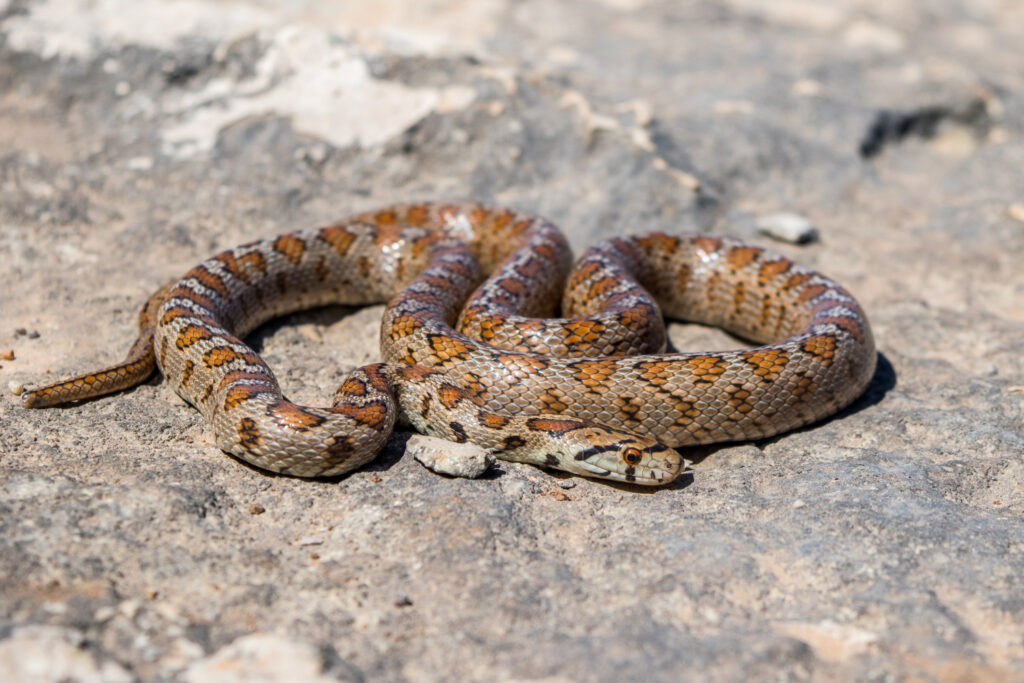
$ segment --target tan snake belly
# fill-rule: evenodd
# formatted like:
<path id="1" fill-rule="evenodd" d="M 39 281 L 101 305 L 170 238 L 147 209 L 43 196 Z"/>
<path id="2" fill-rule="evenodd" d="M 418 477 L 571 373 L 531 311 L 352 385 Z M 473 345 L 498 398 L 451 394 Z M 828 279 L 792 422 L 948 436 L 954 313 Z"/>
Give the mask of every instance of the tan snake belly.
<path id="1" fill-rule="evenodd" d="M 417 204 L 363 214 L 323 229 L 298 231 L 236 247 L 208 259 L 153 296 L 140 314 L 140 337 L 122 364 L 25 393 L 25 406 L 39 407 L 107 393 L 140 382 L 158 365 L 176 393 L 198 408 L 213 428 L 219 447 L 258 467 L 302 477 L 347 473 L 377 455 L 400 413 L 420 431 L 455 441 L 472 441 L 503 459 L 536 463 L 586 475 L 649 484 L 666 483 L 678 474 L 682 460 L 673 448 L 695 444 L 760 438 L 799 427 L 839 411 L 862 393 L 874 373 L 875 353 L 870 327 L 858 302 L 838 284 L 777 254 L 721 237 L 651 234 L 610 240 L 586 252 L 568 276 L 562 302 L 563 320 L 540 320 L 553 313 L 571 259 L 563 235 L 544 219 L 473 204 Z M 263 322 L 288 312 L 330 303 L 361 305 L 388 301 L 381 330 L 383 362 L 355 370 L 341 383 L 330 408 L 301 407 L 285 399 L 269 367 L 240 339 Z M 718 326 L 765 346 L 733 351 L 665 354 L 661 315 Z"/>

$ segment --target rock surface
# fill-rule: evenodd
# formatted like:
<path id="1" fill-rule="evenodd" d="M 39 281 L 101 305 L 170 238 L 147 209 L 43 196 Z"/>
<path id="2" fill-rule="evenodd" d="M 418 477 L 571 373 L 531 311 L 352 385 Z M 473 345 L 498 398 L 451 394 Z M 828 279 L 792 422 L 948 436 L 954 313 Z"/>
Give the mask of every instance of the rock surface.
<path id="1" fill-rule="evenodd" d="M 131 341 L 136 310 L 150 292 L 219 248 L 400 200 L 471 197 L 542 213 L 563 225 L 577 249 L 622 231 L 704 229 L 766 243 L 755 227 L 764 214 L 797 212 L 819 228 L 819 243 L 773 246 L 826 272 L 855 292 L 869 313 L 882 356 L 867 396 L 834 420 L 763 442 L 693 449 L 694 471 L 671 488 L 650 492 L 587 481 L 503 462 L 497 475 L 475 480 L 441 478 L 403 456 L 401 435 L 373 464 L 339 481 L 310 482 L 266 475 L 219 453 L 198 414 L 156 381 L 112 397 L 62 409 L 28 411 L 8 392 L 0 400 L 0 662 L 21 672 L 51 671 L 51 678 L 213 680 L 227 666 L 274 675 L 271 650 L 308 678 L 398 680 L 766 680 L 1003 680 L 1024 675 L 1024 218 L 1024 7 L 1009 1 L 882 2 L 586 0 L 330 3 L 182 0 L 0 0 L 0 344 L 15 359 L 0 361 L 0 387 L 28 384 L 119 358 Z M 263 328 L 251 339 L 296 401 L 324 403 L 347 370 L 376 359 L 378 308 L 305 312 Z M 676 348 L 708 348 L 736 343 L 712 331 L 674 325 Z"/>

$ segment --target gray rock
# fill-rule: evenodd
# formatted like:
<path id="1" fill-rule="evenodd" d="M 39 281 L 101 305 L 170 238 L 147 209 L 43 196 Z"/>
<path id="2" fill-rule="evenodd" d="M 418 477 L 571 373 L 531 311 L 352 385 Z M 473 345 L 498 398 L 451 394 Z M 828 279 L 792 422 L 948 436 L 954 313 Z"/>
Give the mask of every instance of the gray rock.
<path id="1" fill-rule="evenodd" d="M 806 217 L 796 214 L 784 212 L 770 214 L 757 219 L 757 227 L 759 232 L 780 241 L 796 244 L 804 244 L 818 240 L 818 230 Z"/>
<path id="2" fill-rule="evenodd" d="M 484 449 L 471 443 L 457 443 L 433 437 L 418 434 L 411 437 L 407 443 L 406 452 L 427 468 L 435 472 L 456 477 L 471 478 L 480 478 L 494 463 L 494 457 Z"/>
<path id="3" fill-rule="evenodd" d="M 881 354 L 878 373 L 864 398 L 833 420 L 762 442 L 686 449 L 694 470 L 668 489 L 645 491 L 560 476 L 511 462 L 481 481 L 438 477 L 403 455 L 400 434 L 374 463 L 340 480 L 311 482 L 265 475 L 219 452 L 200 416 L 157 380 L 108 398 L 54 410 L 28 411 L 7 391 L 0 400 L 0 671 L 83 679 L 181 680 L 214 676 L 220 664 L 266 678 L 283 677 L 261 648 L 292 664 L 284 675 L 382 680 L 1013 680 L 1024 676 L 1024 435 L 1024 239 L 1020 207 L 1024 193 L 1024 12 L 1016 4 L 937 0 L 923 9 L 869 0 L 843 2 L 496 0 L 439 7 L 395 0 L 370 15 L 361 3 L 129 2 L 113 12 L 83 0 L 0 1 L 0 345 L 15 352 L 0 370 L 0 386 L 25 385 L 118 359 L 131 342 L 137 310 L 148 294 L 220 248 L 396 201 L 471 197 L 539 212 L 563 226 L 578 251 L 603 237 L 651 230 L 732 232 L 762 244 L 751 219 L 797 207 L 828 237 L 796 256 L 848 286 L 868 310 Z M 293 400 L 323 405 L 349 369 L 376 360 L 381 307 L 309 311 L 266 326 L 250 337 Z M 674 323 L 669 334 L 677 349 L 735 347 L 743 342 L 707 329 Z"/>

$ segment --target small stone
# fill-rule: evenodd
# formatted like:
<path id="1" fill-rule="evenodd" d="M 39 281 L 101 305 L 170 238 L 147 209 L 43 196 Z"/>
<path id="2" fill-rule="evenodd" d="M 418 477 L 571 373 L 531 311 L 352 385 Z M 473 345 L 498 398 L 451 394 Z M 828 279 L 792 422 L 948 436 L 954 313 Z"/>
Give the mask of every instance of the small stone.
<path id="1" fill-rule="evenodd" d="M 311 546 L 315 546 L 322 545 L 324 541 L 320 538 L 316 537 L 303 537 L 296 540 L 295 545 L 302 547 Z"/>
<path id="2" fill-rule="evenodd" d="M 467 478 L 477 478 L 484 474 L 493 464 L 494 458 L 484 449 L 472 443 L 457 443 L 438 438 L 421 435 L 415 435 L 408 440 L 407 449 L 417 461 L 432 471 L 451 476 Z"/>
<path id="3" fill-rule="evenodd" d="M 27 334 L 27 330 L 24 328 L 19 327 L 15 329 L 13 333 L 15 337 L 23 336 Z"/>
<path id="4" fill-rule="evenodd" d="M 261 504 L 256 503 L 249 505 L 248 510 L 249 514 L 254 515 L 258 515 L 263 514 L 266 510 Z"/>
<path id="5" fill-rule="evenodd" d="M 806 507 L 806 503 L 801 500 L 797 500 L 792 503 L 792 508 L 795 509 L 800 509 Z"/>
<path id="6" fill-rule="evenodd" d="M 375 474 L 369 477 L 370 481 L 373 483 L 379 483 L 384 480 L 379 476 Z"/>
<path id="7" fill-rule="evenodd" d="M 143 156 L 135 157 L 128 160 L 126 165 L 129 170 L 138 171 L 143 171 L 152 169 L 154 162 L 153 157 Z"/>
<path id="8" fill-rule="evenodd" d="M 35 330 L 31 330 L 27 332 L 27 337 L 30 339 L 36 339 L 40 337 L 40 333 Z"/>
<path id="9" fill-rule="evenodd" d="M 560 490 L 554 490 L 549 492 L 549 496 L 558 501 L 567 501 L 572 500 L 567 494 Z"/>
<path id="10" fill-rule="evenodd" d="M 0 360 L 12 361 L 15 359 L 15 355 L 13 349 L 6 349 L 4 350 L 0 350 Z"/>
<path id="11" fill-rule="evenodd" d="M 994 376 L 998 374 L 998 368 L 995 364 L 991 364 L 987 367 L 985 372 L 987 376 Z"/>
<path id="12" fill-rule="evenodd" d="M 777 240 L 795 244 L 804 244 L 816 241 L 819 237 L 817 229 L 807 218 L 797 214 L 785 212 L 780 212 L 760 217 L 757 221 L 757 228 L 759 232 Z"/>
<path id="13" fill-rule="evenodd" d="M 234 681 L 308 681 L 312 683 L 338 680 L 324 673 L 322 652 L 315 644 L 266 633 L 257 633 L 241 637 L 207 657 L 191 664 L 181 675 L 181 680 L 206 683 Z"/>
<path id="14" fill-rule="evenodd" d="M 131 88 L 130 84 L 126 81 L 119 81 L 115 86 L 114 91 L 117 96 L 121 97 L 125 96 L 131 92 Z"/>
<path id="15" fill-rule="evenodd" d="M 116 662 L 109 658 L 101 656 L 84 646 L 82 635 L 78 631 L 52 626 L 25 626 L 14 629 L 9 636 L 0 641 L 0 668 L 3 672 L 3 680 L 18 681 L 90 681 L 129 682 L 134 678 Z"/>
<path id="16" fill-rule="evenodd" d="M 558 482 L 558 487 L 565 489 L 570 489 L 574 488 L 577 484 L 576 480 L 572 479 L 566 479 Z"/>
<path id="17" fill-rule="evenodd" d="M 96 610 L 93 616 L 93 620 L 97 623 L 103 623 L 110 620 L 112 618 L 117 614 L 116 610 L 110 606 L 105 606 Z"/>
<path id="18" fill-rule="evenodd" d="M 16 396 L 20 396 L 24 391 L 24 386 L 21 382 L 11 381 L 8 383 L 8 387 L 12 394 Z"/>
<path id="19" fill-rule="evenodd" d="M 705 621 L 712 625 L 718 625 L 721 621 L 721 615 L 714 609 L 710 607 L 704 607 L 699 610 L 700 615 L 704 618 Z"/>
<path id="20" fill-rule="evenodd" d="M 822 94 L 824 90 L 823 85 L 817 81 L 806 79 L 802 79 L 795 82 L 791 87 L 791 92 L 795 95 L 807 97 L 812 96 L 817 96 Z"/>
<path id="21" fill-rule="evenodd" d="M 397 607 L 403 607 L 412 606 L 413 602 L 409 596 L 405 594 L 399 594 L 396 598 L 394 604 Z"/>
<path id="22" fill-rule="evenodd" d="M 1007 209 L 1007 213 L 1009 217 L 1019 222 L 1024 223 L 1024 203 L 1013 203 Z"/>

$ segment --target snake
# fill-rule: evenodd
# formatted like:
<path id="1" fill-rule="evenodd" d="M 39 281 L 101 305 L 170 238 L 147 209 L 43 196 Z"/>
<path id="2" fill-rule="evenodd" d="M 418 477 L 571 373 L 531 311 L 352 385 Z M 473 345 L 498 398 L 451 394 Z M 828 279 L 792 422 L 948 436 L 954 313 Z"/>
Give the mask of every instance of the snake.
<path id="1" fill-rule="evenodd" d="M 708 234 L 671 235 L 661 232 L 612 238 L 590 248 L 574 263 L 565 235 L 550 221 L 521 211 L 468 202 L 424 202 L 367 211 L 325 227 L 295 231 L 237 246 L 210 257 L 152 295 L 140 310 L 138 337 L 121 363 L 24 392 L 24 407 L 44 407 L 112 393 L 141 383 L 158 369 L 178 395 L 199 410 L 222 450 L 260 469 L 303 478 L 347 474 L 376 457 L 397 424 L 453 442 L 471 442 L 499 459 L 563 470 L 577 475 L 643 485 L 666 485 L 685 468 L 679 448 L 704 444 L 762 439 L 816 422 L 847 407 L 863 393 L 873 376 L 877 356 L 866 314 L 853 296 L 836 282 L 777 253 L 730 238 Z M 286 399 L 270 367 L 242 340 L 259 325 L 290 312 L 331 304 L 362 306 L 386 302 L 379 335 L 382 360 L 345 374 L 329 407 L 301 406 Z M 719 327 L 755 345 L 724 351 L 666 352 L 665 317 Z"/>

